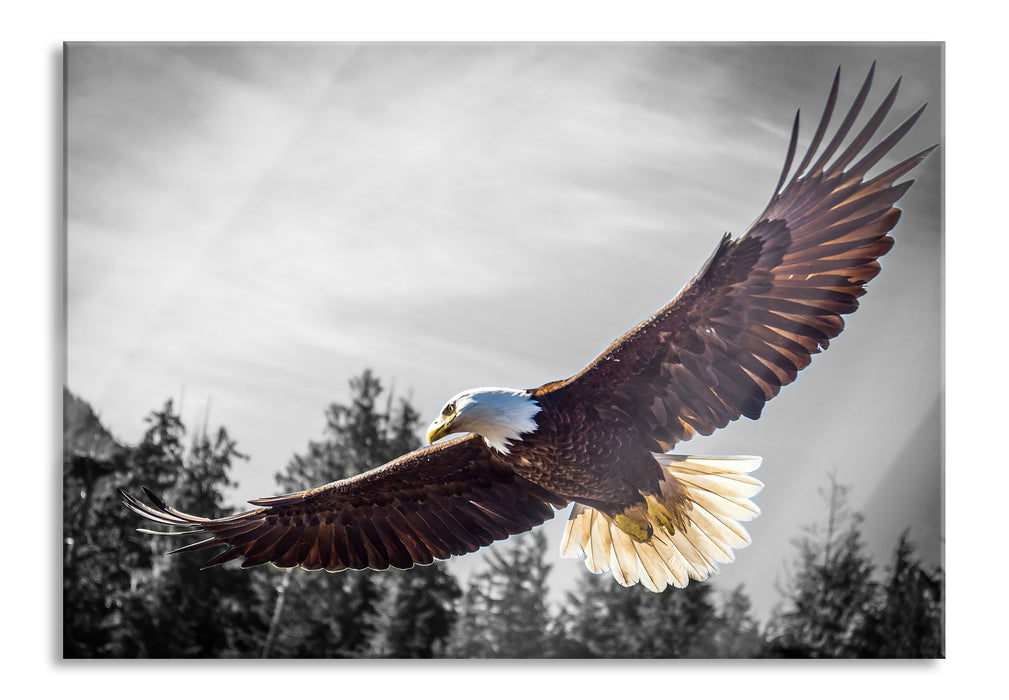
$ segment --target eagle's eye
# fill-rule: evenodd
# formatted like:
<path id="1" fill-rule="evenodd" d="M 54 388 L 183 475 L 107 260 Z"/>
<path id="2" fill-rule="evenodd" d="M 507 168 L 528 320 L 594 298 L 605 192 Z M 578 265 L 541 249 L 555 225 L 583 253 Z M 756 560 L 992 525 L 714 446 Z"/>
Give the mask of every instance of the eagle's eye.
<path id="1" fill-rule="evenodd" d="M 445 406 L 442 412 L 442 415 L 447 417 L 455 412 L 455 403 L 451 402 Z"/>

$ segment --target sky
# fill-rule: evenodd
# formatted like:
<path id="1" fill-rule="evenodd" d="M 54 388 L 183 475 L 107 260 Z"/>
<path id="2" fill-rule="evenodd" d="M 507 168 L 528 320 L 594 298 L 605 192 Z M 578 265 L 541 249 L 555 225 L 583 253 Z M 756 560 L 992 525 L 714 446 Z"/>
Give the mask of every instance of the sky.
<path id="1" fill-rule="evenodd" d="M 738 236 L 761 212 L 780 173 L 796 108 L 801 110 L 801 150 L 819 118 L 834 71 L 842 66 L 839 112 L 846 108 L 873 60 L 878 62 L 868 113 L 900 75 L 902 90 L 881 132 L 885 134 L 923 103 L 930 105 L 915 128 L 878 170 L 943 140 L 943 55 L 939 45 L 601 44 L 72 44 L 66 54 L 66 384 L 92 404 L 113 434 L 129 444 L 141 439 L 144 416 L 172 397 L 189 427 L 224 425 L 250 459 L 236 465 L 234 503 L 278 493 L 272 476 L 322 433 L 326 405 L 348 400 L 348 380 L 368 367 L 430 420 L 459 389 L 486 385 L 528 388 L 576 373 L 614 339 L 669 301 L 700 267 L 726 230 Z M 677 448 L 689 454 L 759 454 L 762 516 L 748 526 L 754 542 L 714 579 L 723 590 L 744 582 L 760 615 L 767 614 L 802 526 L 822 521 L 828 472 L 852 487 L 852 506 L 864 514 L 869 549 L 883 567 L 901 530 L 909 526 L 927 562 L 942 561 L 943 374 L 943 148 L 916 169 L 893 248 L 842 335 L 766 407 L 760 421 L 743 420 Z M 557 580 L 568 579 L 581 563 L 555 559 Z M 557 547 L 565 517 L 560 513 L 545 527 Z M 479 564 L 479 555 L 452 564 L 462 576 Z"/>

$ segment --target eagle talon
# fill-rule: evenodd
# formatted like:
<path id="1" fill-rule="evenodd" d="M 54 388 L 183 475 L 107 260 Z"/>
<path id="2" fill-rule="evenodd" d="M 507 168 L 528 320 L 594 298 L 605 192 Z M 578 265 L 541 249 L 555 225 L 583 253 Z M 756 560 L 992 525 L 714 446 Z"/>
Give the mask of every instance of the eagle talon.
<path id="1" fill-rule="evenodd" d="M 653 495 L 647 494 L 645 497 L 649 515 L 654 519 L 671 534 L 676 532 L 677 528 L 674 515 L 668 508 Z"/>
<path id="2" fill-rule="evenodd" d="M 646 520 L 638 520 L 622 513 L 616 515 L 613 519 L 620 529 L 633 539 L 638 542 L 644 543 L 650 540 L 654 531 L 652 525 Z"/>

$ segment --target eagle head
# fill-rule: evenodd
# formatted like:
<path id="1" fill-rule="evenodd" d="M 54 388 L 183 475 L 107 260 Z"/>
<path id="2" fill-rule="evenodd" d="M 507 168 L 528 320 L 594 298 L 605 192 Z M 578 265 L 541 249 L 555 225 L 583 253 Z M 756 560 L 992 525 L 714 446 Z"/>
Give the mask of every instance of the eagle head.
<path id="1" fill-rule="evenodd" d="M 527 391 L 500 388 L 487 387 L 462 391 L 447 402 L 440 415 L 430 426 L 427 433 L 427 439 L 430 444 L 451 433 L 470 432 L 481 435 L 489 446 L 504 454 L 508 454 L 510 442 L 520 439 L 522 435 L 536 431 L 537 425 L 533 417 L 542 409 Z"/>

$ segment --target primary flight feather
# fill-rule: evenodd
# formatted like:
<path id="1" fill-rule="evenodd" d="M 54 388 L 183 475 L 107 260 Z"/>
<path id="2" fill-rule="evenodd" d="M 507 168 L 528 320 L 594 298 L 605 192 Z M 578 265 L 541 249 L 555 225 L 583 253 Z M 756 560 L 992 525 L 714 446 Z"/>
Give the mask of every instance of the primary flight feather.
<path id="1" fill-rule="evenodd" d="M 800 126 L 797 113 L 782 172 L 767 208 L 739 238 L 724 236 L 703 268 L 671 302 L 613 343 L 578 375 L 528 390 L 481 388 L 453 396 L 427 432 L 429 445 L 362 474 L 300 493 L 251 501 L 257 509 L 220 519 L 201 518 L 177 511 L 145 488 L 151 506 L 124 492 L 124 504 L 142 517 L 210 536 L 175 552 L 226 546 L 206 567 L 241 558 L 243 567 L 261 564 L 324 570 L 405 568 L 467 553 L 545 522 L 558 509 L 574 503 L 561 543 L 561 556 L 582 557 L 592 572 L 610 571 L 623 586 L 639 583 L 654 591 L 706 578 L 750 540 L 741 524 L 760 513 L 752 499 L 763 486 L 749 474 L 760 465 L 759 457 L 694 457 L 669 454 L 675 445 L 697 433 L 707 435 L 742 416 L 758 419 L 764 406 L 843 330 L 843 316 L 852 312 L 894 241 L 888 235 L 901 215 L 895 204 L 914 181 L 896 182 L 924 159 L 930 148 L 867 180 L 865 174 L 893 149 L 919 118 L 924 106 L 863 155 L 897 97 L 899 80 L 842 151 L 870 91 L 874 65 L 849 109 L 821 152 L 838 94 L 839 70 L 810 144 L 790 178 Z M 466 432 L 465 436 L 438 442 L 442 437 Z"/>

